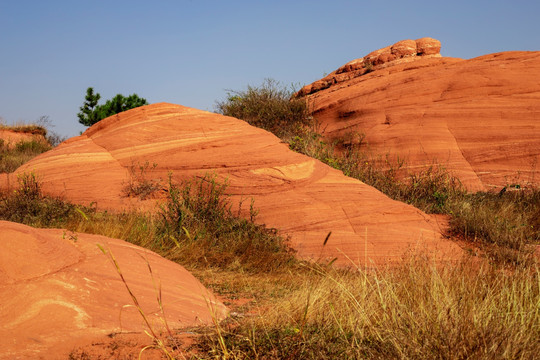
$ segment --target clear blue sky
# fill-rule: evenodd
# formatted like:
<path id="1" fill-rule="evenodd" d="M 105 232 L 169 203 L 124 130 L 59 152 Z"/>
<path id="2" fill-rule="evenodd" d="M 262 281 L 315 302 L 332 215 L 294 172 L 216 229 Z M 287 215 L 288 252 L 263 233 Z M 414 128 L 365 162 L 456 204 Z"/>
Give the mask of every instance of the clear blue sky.
<path id="1" fill-rule="evenodd" d="M 65 136 L 73 136 L 86 129 L 79 124 L 76 115 L 84 100 L 86 88 L 92 86 L 106 100 L 118 93 L 125 95 L 136 93 L 151 103 L 165 101 L 210 111 L 214 110 L 215 101 L 225 97 L 227 89 L 242 90 L 249 84 L 258 85 L 266 78 L 273 78 L 285 84 L 307 84 L 351 60 L 401 40 L 430 36 L 442 41 L 442 56 L 470 58 L 490 53 L 514 50 L 540 50 L 540 1 L 474 1 L 343 1 L 280 1 L 222 1 L 190 0 L 180 1 L 108 1 L 0 0 L 0 115 L 7 124 L 19 121 L 31 122 L 43 115 L 48 115 L 55 126 L 53 130 Z"/>

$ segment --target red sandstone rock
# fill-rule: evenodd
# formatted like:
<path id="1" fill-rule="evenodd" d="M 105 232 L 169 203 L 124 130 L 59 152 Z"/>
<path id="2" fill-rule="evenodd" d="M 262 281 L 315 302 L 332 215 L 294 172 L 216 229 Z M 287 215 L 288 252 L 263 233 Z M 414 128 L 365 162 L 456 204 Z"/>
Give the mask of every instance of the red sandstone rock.
<path id="1" fill-rule="evenodd" d="M 504 52 L 466 60 L 447 58 L 415 57 L 414 62 L 399 64 L 384 68 L 375 68 L 372 73 L 352 78 L 310 95 L 309 100 L 314 116 L 318 119 L 329 138 L 337 138 L 352 129 L 364 134 L 371 150 L 380 155 L 398 155 L 407 160 L 408 169 L 412 171 L 425 168 L 435 162 L 453 172 L 470 190 L 499 189 L 506 185 L 516 183 L 523 185 L 530 183 L 538 185 L 540 180 L 540 52 Z M 438 51 L 437 41 L 418 39 L 417 43 L 422 52 L 427 53 Z"/>
<path id="2" fill-rule="evenodd" d="M 440 57 L 440 41 L 430 38 L 423 38 L 416 40 L 402 40 L 393 45 L 372 52 L 362 58 L 356 59 L 342 66 L 322 79 L 304 87 L 294 96 L 301 97 L 326 89 L 335 84 L 341 83 L 366 74 L 374 70 L 384 68 L 414 61 L 420 57 L 426 58 L 431 57 Z"/>
<path id="3" fill-rule="evenodd" d="M 417 55 L 419 56 L 430 55 L 439 55 L 440 53 L 441 45 L 440 41 L 439 41 L 435 39 L 426 37 L 427 38 L 423 38 L 416 40 Z"/>
<path id="4" fill-rule="evenodd" d="M 0 257 L 0 359 L 67 359 L 69 352 L 74 346 L 117 332 L 143 332 L 146 328 L 114 266 L 95 244 L 100 244 L 114 253 L 127 282 L 156 331 L 164 330 L 157 300 L 157 295 L 146 261 L 150 265 L 157 284 L 161 284 L 161 289 L 165 318 L 172 329 L 202 324 L 210 324 L 213 315 L 222 318 L 225 314 L 225 307 L 197 280 L 181 266 L 165 259 L 150 251 L 122 241 L 94 235 L 74 234 L 61 230 L 34 229 L 23 225 L 0 221 L 0 239 L 2 246 Z"/>
<path id="5" fill-rule="evenodd" d="M 391 53 L 397 58 L 401 58 L 409 56 L 415 56 L 417 52 L 416 41 L 412 40 L 403 40 L 398 42 L 391 46 Z"/>
<path id="6" fill-rule="evenodd" d="M 461 253 L 460 248 L 442 238 L 436 222 L 429 216 L 411 206 L 391 200 L 378 191 L 316 160 L 292 151 L 274 135 L 237 119 L 168 103 L 160 103 L 137 108 L 105 119 L 88 129 L 83 135 L 69 140 L 52 150 L 37 157 L 3 180 L 4 186 L 16 187 L 16 174 L 33 171 L 42 182 L 45 192 L 82 204 L 95 203 L 99 208 L 125 209 L 130 208 L 154 210 L 157 199 L 126 198 L 123 190 L 132 175 L 128 170 L 134 164 L 157 163 L 156 169 L 148 173 L 148 179 L 159 179 L 164 187 L 169 171 L 176 181 L 213 172 L 229 183 L 228 191 L 236 203 L 243 199 L 246 209 L 252 197 L 260 212 L 257 220 L 290 236 L 292 246 L 302 258 L 315 260 L 337 258 L 340 265 L 364 264 L 368 266 L 398 260 L 409 251 L 422 250 L 437 252 L 436 248 L 450 249 L 455 257 Z M 333 233 L 324 248 L 323 242 L 329 232 Z"/>

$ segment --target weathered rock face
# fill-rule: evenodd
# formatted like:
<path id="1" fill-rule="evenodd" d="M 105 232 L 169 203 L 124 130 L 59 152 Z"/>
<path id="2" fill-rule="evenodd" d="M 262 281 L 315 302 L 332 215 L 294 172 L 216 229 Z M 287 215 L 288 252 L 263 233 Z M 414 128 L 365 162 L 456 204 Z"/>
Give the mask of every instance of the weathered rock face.
<path id="1" fill-rule="evenodd" d="M 221 319 L 225 314 L 225 307 L 186 270 L 179 265 L 165 259 L 150 251 L 122 241 L 94 235 L 66 233 L 62 230 L 35 229 L 24 225 L 0 221 L 0 240 L 2 244 L 0 257 L 0 359 L 45 358 L 49 359 L 66 358 L 73 346 L 116 332 L 141 332 L 147 329 L 114 266 L 95 244 L 100 244 L 113 253 L 129 286 L 156 331 L 164 330 L 161 319 L 165 318 L 171 328 L 176 328 L 211 323 L 213 314 Z M 160 313 L 156 291 L 147 265 L 150 264 L 156 284 L 161 283 L 161 292 L 165 316 Z"/>
<path id="2" fill-rule="evenodd" d="M 420 58 L 441 57 L 440 52 L 441 44 L 438 40 L 430 38 L 423 38 L 416 40 L 402 40 L 392 45 L 372 52 L 362 58 L 356 59 L 346 64 L 319 80 L 311 84 L 304 86 L 295 96 L 300 97 L 305 96 L 328 88 L 332 86 L 355 78 L 366 74 L 375 70 L 409 62 L 414 61 Z"/>
<path id="3" fill-rule="evenodd" d="M 156 165 L 146 176 L 164 187 L 169 171 L 176 181 L 211 172 L 229 183 L 228 191 L 235 203 L 244 200 L 244 207 L 248 209 L 250 197 L 255 200 L 254 206 L 260 211 L 256 221 L 278 229 L 291 237 L 291 244 L 300 257 L 308 259 L 337 258 L 337 264 L 376 264 L 398 260 L 409 251 L 424 250 L 436 252 L 436 248 L 448 249 L 457 257 L 461 250 L 451 242 L 442 239 L 436 222 L 429 216 L 411 206 L 391 200 L 378 191 L 331 168 L 318 161 L 292 151 L 275 136 L 237 119 L 172 104 L 160 103 L 137 108 L 103 120 L 78 137 L 70 139 L 54 149 L 37 157 L 3 180 L 3 186 L 15 186 L 17 174 L 34 171 L 39 178 L 46 192 L 82 204 L 94 203 L 101 208 L 123 209 L 130 208 L 154 210 L 157 199 L 127 198 L 124 189 L 127 182 L 136 180 L 129 167 L 147 163 Z M 332 234 L 325 247 L 322 242 L 331 230 Z"/>
<path id="4" fill-rule="evenodd" d="M 416 57 L 415 61 L 376 69 L 371 73 L 345 80 L 308 96 L 310 106 L 328 138 L 339 138 L 351 130 L 363 133 L 371 151 L 379 155 L 398 155 L 407 160 L 407 168 L 413 172 L 437 162 L 453 172 L 471 190 L 499 189 L 510 184 L 540 183 L 540 52 L 504 52 L 466 60 L 450 58 L 434 58 Z M 427 54 L 438 53 L 439 45 L 424 39 L 416 41 L 417 51 Z"/>

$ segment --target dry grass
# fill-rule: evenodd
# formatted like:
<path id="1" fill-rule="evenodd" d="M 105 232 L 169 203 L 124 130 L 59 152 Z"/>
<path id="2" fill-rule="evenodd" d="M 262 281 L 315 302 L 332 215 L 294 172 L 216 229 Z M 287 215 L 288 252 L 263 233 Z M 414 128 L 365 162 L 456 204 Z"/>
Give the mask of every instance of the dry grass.
<path id="1" fill-rule="evenodd" d="M 540 189 L 533 188 L 528 190 L 520 190 L 508 192 L 501 194 L 486 193 L 464 194 L 459 197 L 451 198 L 447 206 L 447 212 L 452 215 L 450 223 L 451 227 L 450 232 L 454 234 L 463 235 L 470 241 L 485 244 L 484 248 L 491 259 L 498 263 L 502 262 L 516 266 L 526 264 L 532 260 L 535 247 L 540 244 Z"/>
<path id="2" fill-rule="evenodd" d="M 211 357 L 247 359 L 334 359 L 339 358 L 362 359 L 368 358 L 391 359 L 397 358 L 426 359 L 468 359 L 475 358 L 534 359 L 540 349 L 540 299 L 538 266 L 523 270 L 508 272 L 500 271 L 487 264 L 462 263 L 451 266 L 437 266 L 422 259 L 415 259 L 399 268 L 368 272 L 347 272 L 313 267 L 296 275 L 304 281 L 281 282 L 284 294 L 276 296 L 273 306 L 258 307 L 256 316 L 236 318 L 223 325 L 221 332 L 227 348 L 228 357 L 216 344 L 217 337 L 208 337 L 201 347 Z"/>
<path id="3" fill-rule="evenodd" d="M 47 134 L 47 129 L 43 126 L 35 124 L 31 124 L 21 123 L 20 124 L 10 125 L 0 124 L 0 130 L 6 130 L 14 132 L 32 134 L 37 135 L 41 135 L 45 137 Z"/>
<path id="4" fill-rule="evenodd" d="M 128 169 L 130 176 L 128 180 L 124 184 L 123 192 L 125 197 L 138 197 L 143 200 L 153 197 L 155 194 L 164 189 L 164 186 L 159 178 L 151 178 L 153 171 L 157 168 L 158 164 L 154 162 L 151 166 L 147 160 L 145 163 L 132 163 Z"/>

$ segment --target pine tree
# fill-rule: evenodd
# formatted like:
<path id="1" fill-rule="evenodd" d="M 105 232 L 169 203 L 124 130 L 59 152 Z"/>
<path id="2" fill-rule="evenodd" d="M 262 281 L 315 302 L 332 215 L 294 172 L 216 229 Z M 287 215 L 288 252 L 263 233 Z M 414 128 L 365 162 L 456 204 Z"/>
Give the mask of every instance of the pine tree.
<path id="1" fill-rule="evenodd" d="M 92 87 L 88 87 L 84 103 L 82 107 L 80 107 L 80 111 L 77 115 L 80 123 L 86 126 L 90 126 L 102 119 L 97 119 L 96 107 L 100 98 L 101 97 L 99 93 L 94 94 L 94 91 Z"/>
<path id="2" fill-rule="evenodd" d="M 138 96 L 136 93 L 126 97 L 120 94 L 118 94 L 103 105 L 96 105 L 101 97 L 99 93 L 94 94 L 92 86 L 87 89 L 87 94 L 85 98 L 85 102 L 82 107 L 80 107 L 81 112 L 78 114 L 79 122 L 86 126 L 90 126 L 105 118 L 127 110 L 149 104 L 147 100 Z"/>

